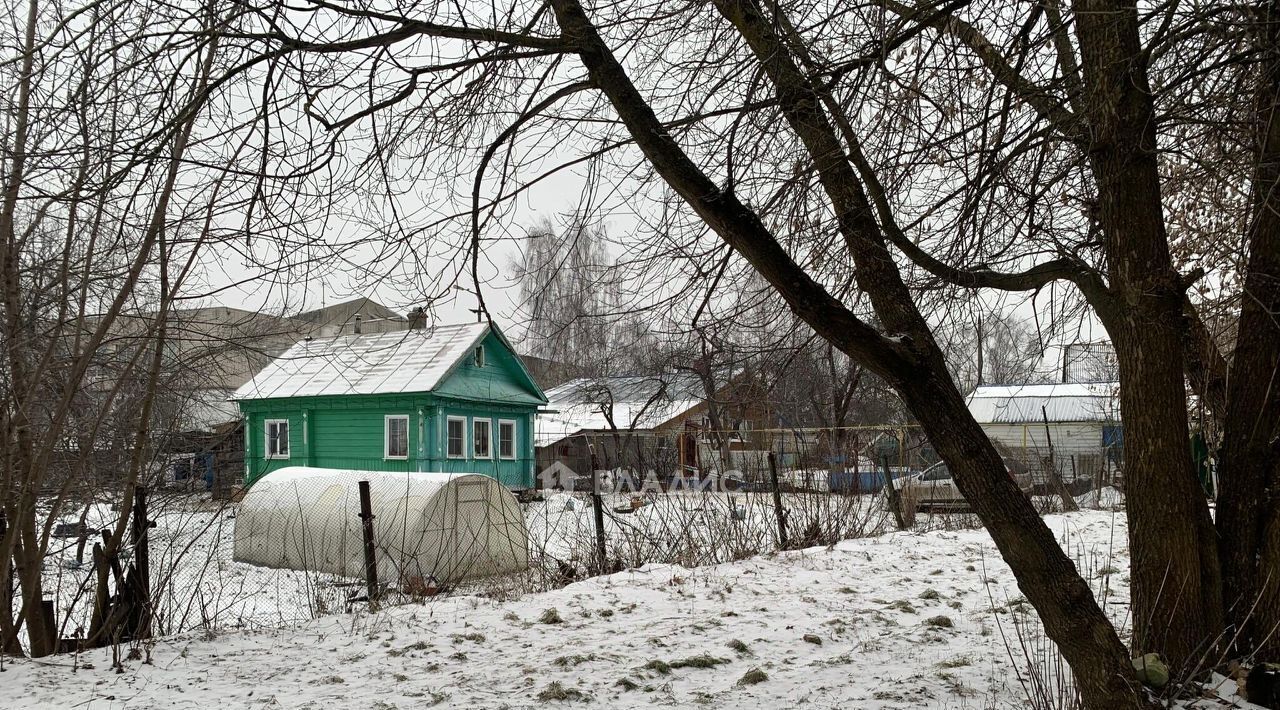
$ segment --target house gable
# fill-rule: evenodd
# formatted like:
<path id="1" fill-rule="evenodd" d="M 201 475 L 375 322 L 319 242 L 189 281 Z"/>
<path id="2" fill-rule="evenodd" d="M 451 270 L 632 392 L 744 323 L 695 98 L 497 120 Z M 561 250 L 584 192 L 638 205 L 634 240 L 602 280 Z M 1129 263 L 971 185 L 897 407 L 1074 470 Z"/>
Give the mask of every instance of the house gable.
<path id="1" fill-rule="evenodd" d="M 506 340 L 496 328 L 490 328 L 481 340 L 472 346 L 466 355 L 458 359 L 450 370 L 442 377 L 439 384 L 432 393 L 442 397 L 517 405 L 536 406 L 546 404 L 547 398 L 529 374 Z M 475 351 L 478 346 L 484 349 L 484 362 L 481 366 L 476 363 Z"/>

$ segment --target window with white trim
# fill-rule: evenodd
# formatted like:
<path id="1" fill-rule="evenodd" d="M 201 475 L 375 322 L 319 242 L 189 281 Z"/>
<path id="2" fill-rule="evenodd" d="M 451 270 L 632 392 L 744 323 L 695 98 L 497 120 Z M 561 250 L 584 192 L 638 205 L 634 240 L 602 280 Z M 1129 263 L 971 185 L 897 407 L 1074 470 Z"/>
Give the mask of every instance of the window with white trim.
<path id="1" fill-rule="evenodd" d="M 483 345 L 478 345 L 474 351 L 474 363 L 476 367 L 485 367 L 485 351 Z"/>
<path id="2" fill-rule="evenodd" d="M 289 423 L 287 419 L 267 419 L 265 423 L 265 458 L 272 459 L 288 459 L 290 450 L 289 443 Z"/>
<path id="3" fill-rule="evenodd" d="M 517 422 L 514 420 L 499 420 L 498 425 L 498 451 L 500 459 L 509 460 L 514 460 L 516 457 L 516 442 Z"/>
<path id="4" fill-rule="evenodd" d="M 491 433 L 492 421 L 488 419 L 472 419 L 473 455 L 475 459 L 492 459 L 491 438 Z"/>
<path id="5" fill-rule="evenodd" d="M 460 459 L 466 457 L 466 418 L 450 416 L 447 419 L 447 458 Z"/>
<path id="6" fill-rule="evenodd" d="M 384 459 L 407 459 L 409 450 L 408 435 L 409 419 L 408 415 L 386 415 L 385 419 L 384 432 Z"/>

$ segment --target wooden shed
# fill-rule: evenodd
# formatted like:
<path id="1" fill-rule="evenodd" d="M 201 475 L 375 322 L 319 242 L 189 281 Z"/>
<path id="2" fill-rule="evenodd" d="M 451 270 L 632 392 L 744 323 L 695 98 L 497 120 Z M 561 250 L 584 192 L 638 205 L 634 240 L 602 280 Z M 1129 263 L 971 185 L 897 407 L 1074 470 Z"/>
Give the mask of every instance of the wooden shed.
<path id="1" fill-rule="evenodd" d="M 490 323 L 469 323 L 376 334 L 355 334 L 302 340 L 276 359 L 233 394 L 245 423 L 245 482 L 249 485 L 271 471 L 288 466 L 404 472 L 476 473 L 491 476 L 510 489 L 532 488 L 534 473 L 533 433 L 535 412 L 547 400 L 501 332 Z"/>

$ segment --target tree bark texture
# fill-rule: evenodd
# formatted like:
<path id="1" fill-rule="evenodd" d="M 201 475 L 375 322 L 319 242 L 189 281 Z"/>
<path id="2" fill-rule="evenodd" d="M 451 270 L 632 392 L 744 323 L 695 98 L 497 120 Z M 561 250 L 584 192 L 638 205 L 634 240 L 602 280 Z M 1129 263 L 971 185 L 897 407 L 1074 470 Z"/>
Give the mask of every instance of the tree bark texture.
<path id="1" fill-rule="evenodd" d="M 1134 6 L 1108 0 L 1084 0 L 1074 5 L 1084 80 L 1084 102 L 1089 128 L 1088 160 L 1098 188 L 1097 218 L 1102 228 L 1113 307 L 1102 314 L 1114 343 L 1119 363 L 1126 498 L 1132 568 L 1134 651 L 1162 653 L 1175 673 L 1192 669 L 1221 632 L 1221 602 L 1216 543 L 1211 519 L 1190 458 L 1185 393 L 1183 285 L 1171 262 L 1162 206 L 1157 157 L 1155 114 Z"/>
<path id="2" fill-rule="evenodd" d="M 1255 141 L 1258 160 L 1252 182 L 1253 212 L 1247 239 L 1249 257 L 1229 385 L 1219 472 L 1220 492 L 1217 518 L 1227 615 L 1239 635 L 1236 650 L 1241 655 L 1254 653 L 1262 660 L 1280 661 L 1280 193 L 1280 30 L 1280 2 L 1267 2 L 1255 34 L 1262 53 L 1256 101 Z"/>

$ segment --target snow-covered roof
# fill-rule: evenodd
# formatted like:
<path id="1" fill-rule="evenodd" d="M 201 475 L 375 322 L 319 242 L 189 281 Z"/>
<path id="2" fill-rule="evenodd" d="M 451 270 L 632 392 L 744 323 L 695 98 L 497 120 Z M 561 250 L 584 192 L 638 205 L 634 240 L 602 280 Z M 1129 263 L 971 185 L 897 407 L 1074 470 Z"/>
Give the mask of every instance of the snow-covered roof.
<path id="1" fill-rule="evenodd" d="M 582 431 L 609 431 L 615 426 L 620 430 L 645 430 L 659 426 L 704 403 L 703 388 L 697 376 L 691 373 L 668 373 L 663 375 L 590 378 L 574 379 L 547 392 L 549 413 L 537 416 L 535 446 L 544 446 Z"/>
<path id="2" fill-rule="evenodd" d="M 212 431 L 219 425 L 240 420 L 240 416 L 237 406 L 229 400 L 233 390 L 222 388 L 193 390 L 182 403 L 182 425 L 184 429 L 192 431 Z"/>
<path id="3" fill-rule="evenodd" d="M 1042 422 L 1047 414 L 1049 422 L 1120 422 L 1118 383 L 1059 383 L 1054 384 L 1004 385 L 978 386 L 970 396 L 968 402 L 969 410 L 979 423 L 1021 423 Z"/>
<path id="4" fill-rule="evenodd" d="M 232 399 L 245 400 L 307 396 L 425 392 L 435 389 L 460 360 L 469 354 L 490 330 L 487 323 L 439 324 L 424 329 L 360 335 L 344 335 L 300 341 L 272 362 L 234 393 Z"/>

